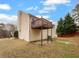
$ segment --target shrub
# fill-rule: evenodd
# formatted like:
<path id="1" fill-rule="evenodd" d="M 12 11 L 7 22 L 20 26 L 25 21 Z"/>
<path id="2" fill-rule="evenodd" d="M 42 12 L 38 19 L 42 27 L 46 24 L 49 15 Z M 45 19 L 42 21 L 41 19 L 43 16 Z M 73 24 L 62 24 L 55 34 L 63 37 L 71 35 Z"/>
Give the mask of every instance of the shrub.
<path id="1" fill-rule="evenodd" d="M 14 37 L 17 38 L 18 38 L 18 31 L 15 31 L 14 33 Z"/>
<path id="2" fill-rule="evenodd" d="M 49 35 L 47 39 L 48 41 L 51 40 L 52 42 L 52 37 L 50 36 Z"/>

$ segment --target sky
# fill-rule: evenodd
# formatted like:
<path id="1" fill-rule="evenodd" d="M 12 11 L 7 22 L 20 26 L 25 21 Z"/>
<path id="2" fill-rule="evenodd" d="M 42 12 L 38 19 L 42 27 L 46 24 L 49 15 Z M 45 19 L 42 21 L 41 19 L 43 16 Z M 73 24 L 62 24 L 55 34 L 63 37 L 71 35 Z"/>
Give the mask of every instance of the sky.
<path id="1" fill-rule="evenodd" d="M 76 5 L 79 1 L 77 0 L 0 0 L 0 24 L 1 22 L 6 23 L 15 23 L 13 24 L 17 23 L 18 17 L 18 13 L 20 10 L 25 12 L 28 13 L 29 13 L 35 16 L 39 17 L 43 16 L 41 17 L 48 19 L 54 23 L 58 21 L 61 17 L 63 18 L 66 14 L 72 11 L 72 9 L 74 9 Z"/>

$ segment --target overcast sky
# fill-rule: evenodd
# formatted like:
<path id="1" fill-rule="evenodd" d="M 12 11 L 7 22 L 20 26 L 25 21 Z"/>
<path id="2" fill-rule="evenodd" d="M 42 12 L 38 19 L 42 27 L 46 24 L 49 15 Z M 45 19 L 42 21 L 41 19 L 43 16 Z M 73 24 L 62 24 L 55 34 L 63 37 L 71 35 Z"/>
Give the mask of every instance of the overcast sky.
<path id="1" fill-rule="evenodd" d="M 42 16 L 45 18 L 46 18 L 50 19 L 54 22 L 58 21 L 61 17 L 64 17 L 67 13 L 72 11 L 72 10 L 76 5 L 78 1 L 79 0 L 0 0 L 0 22 L 9 23 L 16 23 L 17 18 L 17 14 L 19 10 L 21 10 L 27 13 L 30 13 L 31 14 L 39 17 Z"/>

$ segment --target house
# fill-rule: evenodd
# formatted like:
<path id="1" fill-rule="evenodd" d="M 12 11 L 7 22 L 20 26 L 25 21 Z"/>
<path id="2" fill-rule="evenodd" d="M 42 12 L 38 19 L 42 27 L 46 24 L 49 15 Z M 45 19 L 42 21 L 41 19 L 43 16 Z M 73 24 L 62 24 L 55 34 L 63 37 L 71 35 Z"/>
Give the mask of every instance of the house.
<path id="1" fill-rule="evenodd" d="M 43 39 L 47 39 L 49 35 L 50 36 L 53 38 L 57 37 L 56 36 L 56 31 L 54 29 L 54 25 L 52 24 L 53 23 L 43 18 L 39 18 L 27 13 L 20 11 L 19 10 L 18 23 L 18 29 L 19 35 L 19 39 L 26 40 L 27 42 L 39 40 Z"/>

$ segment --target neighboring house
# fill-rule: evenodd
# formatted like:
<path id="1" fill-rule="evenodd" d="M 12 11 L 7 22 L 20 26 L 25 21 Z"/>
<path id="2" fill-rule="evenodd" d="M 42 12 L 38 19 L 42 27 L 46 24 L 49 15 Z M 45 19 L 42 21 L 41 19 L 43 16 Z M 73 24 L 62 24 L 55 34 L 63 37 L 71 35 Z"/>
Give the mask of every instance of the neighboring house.
<path id="1" fill-rule="evenodd" d="M 22 39 L 28 41 L 28 42 L 33 41 L 44 39 L 47 39 L 49 35 L 50 36 L 53 38 L 57 37 L 56 36 L 56 31 L 54 29 L 54 25 L 52 24 L 53 23 L 43 18 L 39 18 L 34 16 L 30 14 L 28 14 L 24 12 L 20 11 L 19 14 L 18 19 L 19 17 L 18 22 L 18 29 L 19 35 L 19 39 Z"/>
<path id="2" fill-rule="evenodd" d="M 11 24 L 6 24 L 4 28 L 5 28 L 6 31 L 10 32 L 10 35 L 13 36 L 14 36 L 14 32 L 17 30 L 15 25 Z"/>
<path id="3" fill-rule="evenodd" d="M 5 25 L 2 23 L 0 23 L 0 30 L 4 30 Z"/>
<path id="4" fill-rule="evenodd" d="M 5 24 L 4 29 L 8 31 L 12 32 L 16 30 L 16 27 L 12 24 Z"/>
<path id="5" fill-rule="evenodd" d="M 6 24 L 0 23 L 0 38 L 11 37 L 14 32 L 16 29 L 16 27 L 12 24 Z"/>
<path id="6" fill-rule="evenodd" d="M 5 30 L 4 32 L 4 26 L 6 26 L 2 23 L 0 23 L 0 38 L 7 37 L 7 34 Z"/>

